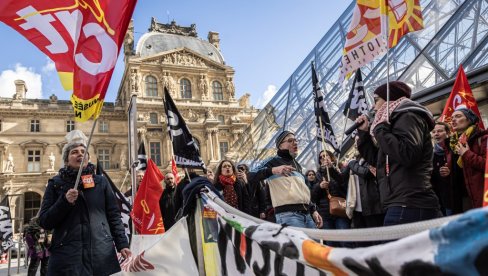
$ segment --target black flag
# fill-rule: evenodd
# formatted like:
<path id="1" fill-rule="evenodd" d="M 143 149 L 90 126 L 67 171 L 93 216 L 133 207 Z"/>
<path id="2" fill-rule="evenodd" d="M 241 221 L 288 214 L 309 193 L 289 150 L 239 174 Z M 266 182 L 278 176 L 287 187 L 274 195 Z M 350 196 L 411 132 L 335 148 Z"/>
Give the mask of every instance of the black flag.
<path id="1" fill-rule="evenodd" d="M 141 142 L 138 151 L 138 160 L 139 162 L 136 168 L 136 170 L 141 170 L 145 171 L 147 166 L 147 157 L 144 144 L 145 143 Z"/>
<path id="2" fill-rule="evenodd" d="M 339 152 L 339 146 L 335 137 L 333 129 L 331 125 L 328 113 L 326 107 L 324 98 L 324 94 L 321 88 L 313 63 L 311 64 L 312 72 L 312 78 L 314 101 L 314 109 L 316 118 L 317 134 L 317 139 L 320 141 L 324 140 L 333 147 L 336 152 Z M 322 124 L 322 130 L 320 127 Z"/>
<path id="3" fill-rule="evenodd" d="M 0 233 L 1 247 L 1 251 L 4 252 L 14 245 L 13 241 L 12 222 L 8 197 L 6 195 L 0 203 Z"/>
<path id="4" fill-rule="evenodd" d="M 201 158 L 199 149 L 192 136 L 183 118 L 177 109 L 166 87 L 165 88 L 165 110 L 167 122 L 167 127 L 173 146 L 175 160 L 177 165 L 188 167 L 202 168 L 205 172 L 205 165 Z"/>
<path id="5" fill-rule="evenodd" d="M 368 113 L 368 105 L 366 100 L 361 70 L 359 68 L 356 72 L 355 78 L 347 101 L 343 112 L 344 116 L 347 116 L 350 120 L 355 121 L 360 115 Z"/>
<path id="6" fill-rule="evenodd" d="M 130 242 L 131 236 L 131 225 L 130 212 L 132 207 L 129 201 L 121 192 L 116 186 L 113 182 L 109 176 L 103 169 L 99 161 L 97 162 L 96 174 L 104 176 L 108 181 L 115 196 L 119 209 L 121 213 L 121 219 L 123 223 L 125 230 L 125 234 Z"/>

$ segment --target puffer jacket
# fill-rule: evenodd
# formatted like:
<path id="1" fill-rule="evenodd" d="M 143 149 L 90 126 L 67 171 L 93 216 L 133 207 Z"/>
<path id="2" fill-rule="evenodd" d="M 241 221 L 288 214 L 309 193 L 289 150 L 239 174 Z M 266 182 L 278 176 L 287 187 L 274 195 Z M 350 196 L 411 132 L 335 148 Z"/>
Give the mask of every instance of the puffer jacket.
<path id="1" fill-rule="evenodd" d="M 395 206 L 401 206 L 415 208 L 438 209 L 439 203 L 431 184 L 430 180 L 432 169 L 433 148 L 430 131 L 434 128 L 434 121 L 431 113 L 426 108 L 415 102 L 408 100 L 398 106 L 392 113 L 390 117 L 390 124 L 381 123 L 373 130 L 378 146 L 376 146 L 369 132 L 359 131 L 359 138 L 358 148 L 360 153 L 368 163 L 376 165 L 380 195 L 383 208 Z M 389 158 L 390 175 L 386 176 L 386 154 Z"/>
<path id="2" fill-rule="evenodd" d="M 95 184 L 93 188 L 84 189 L 80 181 L 78 198 L 73 205 L 68 202 L 65 195 L 68 190 L 74 187 L 74 181 L 66 181 L 58 175 L 49 180 L 42 203 L 40 211 L 40 226 L 47 230 L 54 229 L 50 250 L 51 254 L 48 269 L 48 275 L 109 275 L 121 271 L 116 255 L 116 249 L 120 250 L 129 246 L 124 230 L 119 209 L 112 190 L 107 180 L 103 176 L 93 175 Z"/>

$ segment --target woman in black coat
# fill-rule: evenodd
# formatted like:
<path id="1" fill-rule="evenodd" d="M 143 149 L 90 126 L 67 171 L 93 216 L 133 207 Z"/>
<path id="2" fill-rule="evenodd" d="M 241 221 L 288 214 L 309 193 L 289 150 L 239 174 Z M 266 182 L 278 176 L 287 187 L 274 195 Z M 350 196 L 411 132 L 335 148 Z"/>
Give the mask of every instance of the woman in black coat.
<path id="1" fill-rule="evenodd" d="M 223 196 L 226 203 L 235 208 L 248 214 L 250 214 L 250 201 L 248 191 L 243 181 L 237 178 L 237 172 L 236 167 L 232 161 L 228 160 L 221 161 L 217 167 L 214 179 L 214 184 L 217 190 L 221 192 Z"/>
<path id="2" fill-rule="evenodd" d="M 112 190 L 107 180 L 103 176 L 95 175 L 94 165 L 85 160 L 82 176 L 77 190 L 73 189 L 78 171 L 86 148 L 84 143 L 68 144 L 63 153 L 63 158 L 65 162 L 65 167 L 59 170 L 59 174 L 49 180 L 43 200 L 39 216 L 41 227 L 47 230 L 53 229 L 53 233 L 50 251 L 51 255 L 48 266 L 48 275 L 110 275 L 121 270 L 116 254 L 117 249 L 125 259 L 131 255 L 118 207 Z"/>
<path id="3" fill-rule="evenodd" d="M 350 220 L 346 218 L 331 215 L 329 211 L 329 203 L 328 194 L 346 199 L 347 193 L 347 187 L 344 183 L 340 172 L 335 167 L 336 160 L 333 154 L 328 151 L 321 151 L 319 155 L 319 168 L 317 172 L 317 177 L 318 183 L 313 187 L 311 196 L 313 201 L 317 206 L 319 214 L 322 216 L 323 221 L 323 225 L 322 229 L 350 229 Z M 350 244 L 343 242 L 334 242 L 326 241 L 327 245 L 336 247 L 340 246 L 349 248 Z M 330 177 L 330 181 L 328 181 L 327 172 L 328 167 L 328 173 Z"/>

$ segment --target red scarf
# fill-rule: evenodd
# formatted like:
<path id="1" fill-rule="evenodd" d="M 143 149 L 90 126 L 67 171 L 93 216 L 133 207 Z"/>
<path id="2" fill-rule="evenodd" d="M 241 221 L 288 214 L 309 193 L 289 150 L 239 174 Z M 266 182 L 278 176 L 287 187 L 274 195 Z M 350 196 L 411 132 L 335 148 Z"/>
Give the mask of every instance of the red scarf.
<path id="1" fill-rule="evenodd" d="M 223 191 L 224 201 L 231 206 L 235 208 L 238 208 L 238 201 L 236 191 L 235 193 L 234 185 L 236 181 L 236 177 L 235 175 L 229 176 L 220 175 L 219 177 L 219 181 L 222 185 L 223 187 Z"/>

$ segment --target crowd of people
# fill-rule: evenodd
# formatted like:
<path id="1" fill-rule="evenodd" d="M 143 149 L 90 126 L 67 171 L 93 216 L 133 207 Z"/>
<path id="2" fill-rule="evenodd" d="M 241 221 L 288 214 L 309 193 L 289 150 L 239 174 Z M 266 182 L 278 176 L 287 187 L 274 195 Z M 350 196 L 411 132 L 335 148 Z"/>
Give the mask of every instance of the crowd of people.
<path id="1" fill-rule="evenodd" d="M 246 164 L 237 164 L 224 158 L 216 167 L 215 172 L 208 169 L 204 177 L 229 205 L 252 216 L 287 226 L 326 229 L 341 229 L 375 227 L 401 224 L 457 214 L 482 205 L 488 131 L 479 127 L 480 118 L 464 105 L 454 111 L 451 123 L 437 122 L 426 108 L 410 99 L 411 90 L 404 82 L 390 82 L 390 97 L 387 103 L 386 83 L 374 91 L 375 115 L 372 121 L 362 114 L 356 121 L 359 126 L 355 140 L 355 154 L 353 159 L 339 162 L 331 151 L 322 150 L 317 157 L 317 167 L 304 172 L 297 159 L 299 142 L 292 131 L 284 130 L 275 140 L 277 154 L 252 171 Z M 49 180 L 38 217 L 34 218 L 25 234 L 31 260 L 29 271 L 31 276 L 41 265 L 41 273 L 78 275 L 111 274 L 120 270 L 116 250 L 126 259 L 131 253 L 114 195 L 106 178 L 95 174 L 94 165 L 88 162 L 89 154 L 83 159 L 86 149 L 86 136 L 78 129 L 67 134 L 68 142 L 63 149 L 64 166 L 55 177 Z M 184 188 L 196 174 L 191 172 L 179 185 L 169 171 L 164 178 L 164 189 L 159 203 L 166 232 L 170 229 L 181 215 Z M 325 242 L 332 246 L 349 247 L 369 245 L 365 243 Z M 74 186 L 78 170 L 83 165 L 80 185 L 76 190 Z M 144 172 L 137 171 L 138 185 L 143 180 Z M 52 234 L 52 239 L 47 239 L 47 231 Z M 130 189 L 125 196 L 133 196 Z"/>

